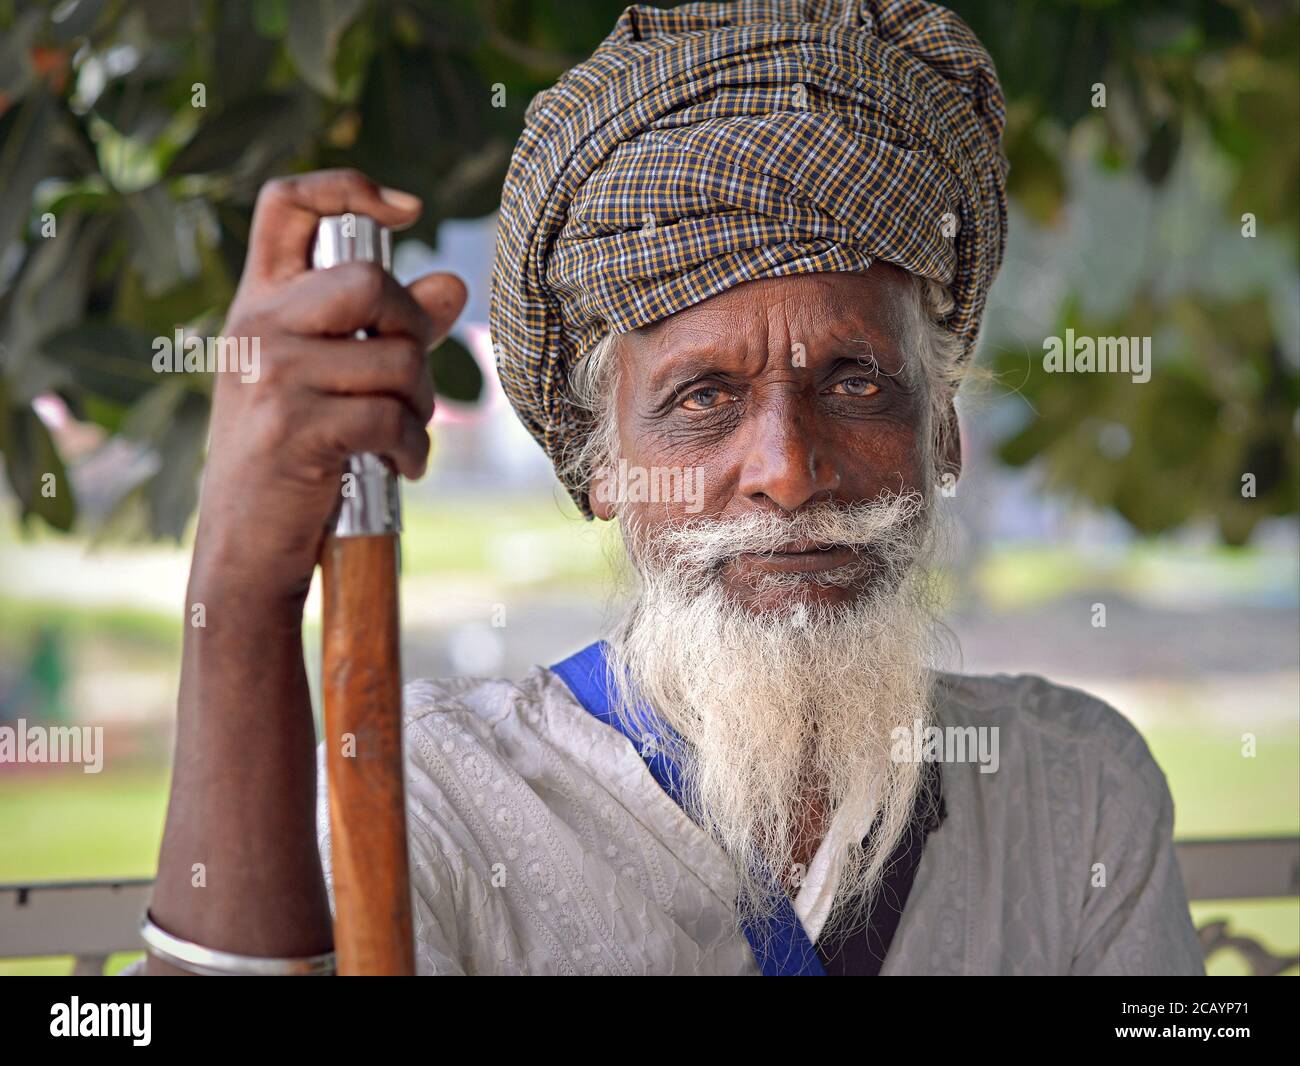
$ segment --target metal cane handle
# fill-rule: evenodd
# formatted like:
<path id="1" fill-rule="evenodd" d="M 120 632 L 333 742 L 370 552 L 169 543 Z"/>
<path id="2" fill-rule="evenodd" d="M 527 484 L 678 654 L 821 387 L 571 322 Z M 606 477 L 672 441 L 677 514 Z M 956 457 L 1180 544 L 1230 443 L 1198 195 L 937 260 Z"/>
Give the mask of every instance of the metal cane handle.
<path id="1" fill-rule="evenodd" d="M 344 473 L 351 476 L 351 482 L 344 485 L 334 533 L 338 537 L 368 536 L 402 531 L 399 480 L 380 457 L 370 452 L 349 456 Z M 350 214 L 323 217 L 319 223 L 312 255 L 312 266 L 318 269 L 356 260 L 378 262 L 388 273 L 392 271 L 391 232 L 368 215 Z M 358 336 L 365 337 L 364 331 L 359 331 Z"/>

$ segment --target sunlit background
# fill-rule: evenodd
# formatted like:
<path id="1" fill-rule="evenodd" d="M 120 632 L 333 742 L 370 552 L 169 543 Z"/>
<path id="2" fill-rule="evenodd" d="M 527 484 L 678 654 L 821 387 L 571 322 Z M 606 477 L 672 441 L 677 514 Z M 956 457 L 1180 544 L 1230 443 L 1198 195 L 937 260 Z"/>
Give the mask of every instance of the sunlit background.
<path id="1" fill-rule="evenodd" d="M 529 96 L 591 50 L 612 24 L 622 4 L 335 3 L 333 24 L 301 27 L 298 4 L 79 3 L 22 9 L 0 1 L 0 446 L 7 462 L 0 517 L 0 723 L 93 724 L 105 729 L 105 768 L 0 764 L 0 884 L 153 876 L 166 802 L 195 491 L 204 441 L 208 383 L 158 381 L 148 339 L 180 325 L 215 333 L 242 259 L 251 196 L 268 174 L 348 164 L 426 197 L 431 219 L 397 246 L 399 276 L 449 268 L 468 281 L 471 302 L 441 360 L 454 397 L 439 401 L 430 476 L 405 488 L 402 599 L 406 675 L 518 675 L 599 637 L 616 607 L 608 563 L 617 533 L 580 519 L 496 385 L 486 320 L 496 195 Z M 1025 2 L 956 6 L 993 52 L 1008 92 L 1012 209 L 1009 250 L 983 330 L 980 380 L 962 402 L 965 472 L 950 502 L 961 519 L 950 622 L 968 672 L 1038 673 L 1105 698 L 1138 725 L 1171 783 L 1178 839 L 1290 835 L 1300 832 L 1300 538 L 1296 520 L 1300 275 L 1297 271 L 1297 11 L 1295 3 L 1121 5 Z M 1153 337 L 1152 380 L 1043 374 L 1043 339 L 1064 330 Z M 1221 917 L 1280 956 L 1300 954 L 1300 905 L 1294 900 L 1193 903 L 1197 925 Z M 319 603 L 313 590 L 305 646 L 314 681 L 319 659 Z M 0 972 L 67 972 L 69 959 L 0 962 Z M 1211 973 L 1246 973 L 1245 960 L 1228 950 L 1212 959 Z M 38 474 L 53 469 L 70 491 L 43 499 Z M 193 84 L 207 86 L 205 107 L 192 106 Z"/>

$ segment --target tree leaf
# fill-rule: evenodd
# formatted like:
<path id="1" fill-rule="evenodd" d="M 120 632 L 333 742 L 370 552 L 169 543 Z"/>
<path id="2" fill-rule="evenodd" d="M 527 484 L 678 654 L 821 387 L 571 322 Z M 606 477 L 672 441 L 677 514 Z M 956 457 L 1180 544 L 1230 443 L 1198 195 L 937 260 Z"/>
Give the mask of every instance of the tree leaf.
<path id="1" fill-rule="evenodd" d="M 37 9 L 29 9 L 0 38 L 0 115 L 8 103 L 21 98 L 36 79 L 30 58 L 31 49 L 45 21 L 45 13 Z"/>
<path id="2" fill-rule="evenodd" d="M 0 119 L 0 196 L 0 252 L 9 247 L 10 243 L 20 236 L 32 209 L 32 193 L 40 179 L 48 174 L 53 151 L 54 129 L 58 122 L 58 114 L 54 100 L 43 91 L 28 95 L 22 104 Z"/>
<path id="3" fill-rule="evenodd" d="M 119 432 L 125 437 L 138 442 L 158 446 L 163 439 L 169 425 L 174 421 L 186 398 L 187 391 L 179 380 L 168 380 L 150 390 L 133 405 L 122 421 Z"/>
<path id="4" fill-rule="evenodd" d="M 338 93 L 333 66 L 338 44 L 343 32 L 362 8 L 365 0 L 292 0 L 286 37 L 287 51 L 302 79 L 323 95 L 332 98 Z"/>
<path id="5" fill-rule="evenodd" d="M 100 319 L 88 319 L 58 332 L 44 340 L 41 346 L 42 353 L 67 368 L 75 382 L 86 391 L 119 403 L 132 404 L 161 382 L 152 367 L 153 339 L 122 322 Z"/>
<path id="6" fill-rule="evenodd" d="M 1181 131 L 1179 122 L 1176 118 L 1163 120 L 1151 131 L 1141 161 L 1141 169 L 1148 182 L 1154 185 L 1162 184 L 1168 176 L 1175 162 L 1181 140 Z"/>
<path id="7" fill-rule="evenodd" d="M 448 336 L 439 346 L 430 353 L 430 366 L 438 394 L 450 400 L 462 403 L 474 403 L 480 398 L 484 381 L 482 372 L 472 354 L 458 341 Z"/>
<path id="8" fill-rule="evenodd" d="M 159 443 L 159 449 L 164 461 L 158 472 L 144 486 L 144 495 L 149 511 L 150 535 L 157 538 L 169 537 L 179 542 L 197 505 L 199 483 L 206 447 L 209 406 L 205 398 L 189 393 L 183 398 Z"/>
<path id="9" fill-rule="evenodd" d="M 289 7 L 288 0 L 252 0 L 252 18 L 258 32 L 269 38 L 279 38 L 284 36 L 289 23 Z"/>
<path id="10" fill-rule="evenodd" d="M 147 293 L 157 297 L 184 279 L 177 244 L 177 222 L 174 204 L 167 192 L 160 184 L 124 197 L 128 207 L 131 233 L 128 249 L 131 263 L 143 279 Z"/>
<path id="11" fill-rule="evenodd" d="M 0 379 L 0 449 L 4 455 L 6 476 L 11 489 L 19 500 L 22 521 L 37 516 L 54 528 L 64 531 L 72 529 L 76 514 L 76 505 L 71 483 L 48 429 L 29 405 L 12 403 L 7 389 Z"/>
<path id="12" fill-rule="evenodd" d="M 205 173 L 234 169 L 242 163 L 250 145 L 267 141 L 301 128 L 304 118 L 298 101 L 288 94 L 261 94 L 243 100 L 208 117 L 187 145 L 176 154 L 169 167 L 168 174 Z"/>
<path id="13" fill-rule="evenodd" d="M 83 319 L 93 272 L 106 236 L 113 226 L 112 220 L 101 215 L 83 222 L 75 210 L 59 220 L 58 237 L 32 243 L 0 330 L 7 352 L 7 373 L 15 402 L 28 402 L 35 395 L 60 383 L 50 375 L 40 348 L 44 338 Z"/>

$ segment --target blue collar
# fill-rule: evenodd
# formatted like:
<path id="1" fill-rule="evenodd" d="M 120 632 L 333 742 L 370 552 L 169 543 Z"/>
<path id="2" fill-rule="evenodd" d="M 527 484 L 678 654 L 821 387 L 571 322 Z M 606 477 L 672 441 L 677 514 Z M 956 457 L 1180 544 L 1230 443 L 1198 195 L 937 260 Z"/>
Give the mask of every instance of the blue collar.
<path id="1" fill-rule="evenodd" d="M 614 712 L 607 685 L 605 642 L 596 642 L 550 668 L 567 684 L 580 704 L 594 717 L 622 733 L 640 754 L 657 783 L 681 807 L 681 780 L 678 769 L 665 753 L 631 733 L 620 716 Z M 825 971 L 814 947 L 803 928 L 788 897 L 781 893 L 778 913 L 756 927 L 746 922 L 744 931 L 764 976 L 825 976 Z"/>

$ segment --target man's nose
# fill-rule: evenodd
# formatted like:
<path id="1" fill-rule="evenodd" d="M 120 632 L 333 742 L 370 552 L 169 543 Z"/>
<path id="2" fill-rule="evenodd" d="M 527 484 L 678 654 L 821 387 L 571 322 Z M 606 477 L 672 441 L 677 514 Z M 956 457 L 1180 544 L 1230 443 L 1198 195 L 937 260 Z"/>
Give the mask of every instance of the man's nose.
<path id="1" fill-rule="evenodd" d="M 833 498 L 842 485 L 835 449 L 823 438 L 816 416 L 807 410 L 803 399 L 786 395 L 764 405 L 753 414 L 738 487 L 740 496 L 760 504 L 772 504 L 791 513 L 813 500 Z"/>

